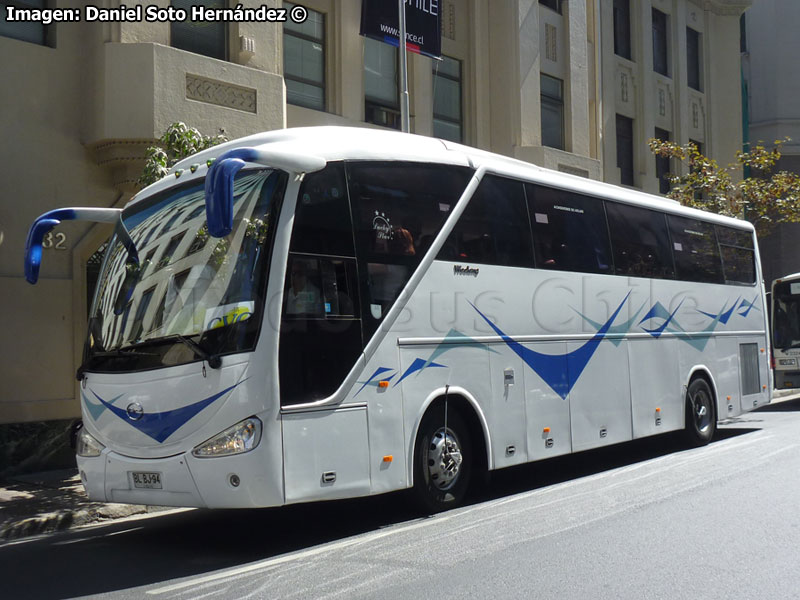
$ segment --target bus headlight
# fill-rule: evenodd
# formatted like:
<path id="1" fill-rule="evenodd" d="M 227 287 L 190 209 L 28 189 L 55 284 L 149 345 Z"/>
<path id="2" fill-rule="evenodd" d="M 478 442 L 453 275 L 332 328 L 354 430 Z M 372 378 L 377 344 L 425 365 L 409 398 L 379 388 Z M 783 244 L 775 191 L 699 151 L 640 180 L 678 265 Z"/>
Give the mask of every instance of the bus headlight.
<path id="1" fill-rule="evenodd" d="M 92 435 L 87 432 L 85 427 L 78 432 L 76 447 L 76 455 L 83 457 L 96 457 L 100 455 L 105 446 L 95 439 Z"/>
<path id="2" fill-rule="evenodd" d="M 251 417 L 234 425 L 194 448 L 192 455 L 199 458 L 226 456 L 243 453 L 253 450 L 260 442 L 262 427 L 261 421 L 255 417 Z"/>

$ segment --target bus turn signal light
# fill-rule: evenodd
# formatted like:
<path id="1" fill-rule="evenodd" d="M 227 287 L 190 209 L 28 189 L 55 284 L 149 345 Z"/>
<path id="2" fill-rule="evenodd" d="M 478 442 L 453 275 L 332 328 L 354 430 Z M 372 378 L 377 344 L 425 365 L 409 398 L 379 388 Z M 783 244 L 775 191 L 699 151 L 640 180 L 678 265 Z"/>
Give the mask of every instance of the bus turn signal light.
<path id="1" fill-rule="evenodd" d="M 550 429 L 549 427 L 545 427 L 543 430 L 543 433 L 550 433 Z"/>
<path id="2" fill-rule="evenodd" d="M 385 380 L 378 382 L 378 387 L 382 389 L 388 388 L 389 386 L 389 381 Z"/>
<path id="3" fill-rule="evenodd" d="M 384 463 L 391 463 L 393 460 L 393 455 L 385 455 L 382 460 L 383 460 Z"/>

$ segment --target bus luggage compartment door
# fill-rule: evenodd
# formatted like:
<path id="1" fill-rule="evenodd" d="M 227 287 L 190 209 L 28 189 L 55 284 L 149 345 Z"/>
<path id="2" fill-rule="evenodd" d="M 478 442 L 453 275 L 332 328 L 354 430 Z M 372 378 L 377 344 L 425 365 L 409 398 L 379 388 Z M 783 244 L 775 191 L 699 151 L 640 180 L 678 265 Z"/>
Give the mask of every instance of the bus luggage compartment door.
<path id="1" fill-rule="evenodd" d="M 343 409 L 284 414 L 282 418 L 284 447 L 284 468 L 286 503 L 323 499 L 344 498 L 369 494 L 370 486 L 367 422 L 367 407 L 356 407 Z"/>

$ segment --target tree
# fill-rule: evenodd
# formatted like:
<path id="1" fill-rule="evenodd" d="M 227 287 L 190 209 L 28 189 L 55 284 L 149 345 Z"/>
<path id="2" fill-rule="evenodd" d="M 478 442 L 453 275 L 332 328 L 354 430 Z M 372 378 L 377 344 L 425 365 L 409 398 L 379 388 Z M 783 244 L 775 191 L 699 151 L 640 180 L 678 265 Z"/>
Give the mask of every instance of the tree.
<path id="1" fill-rule="evenodd" d="M 767 235 L 777 222 L 800 222 L 800 175 L 785 171 L 774 171 L 780 157 L 783 144 L 791 140 L 775 140 L 773 149 L 767 149 L 761 141 L 748 152 L 737 151 L 735 163 L 722 167 L 716 161 L 701 154 L 694 143 L 680 145 L 674 142 L 651 139 L 648 143 L 652 152 L 658 156 L 675 159 L 688 166 L 684 175 L 669 174 L 668 178 L 672 187 L 667 196 L 678 201 L 683 205 L 747 220 L 753 223 L 759 236 Z M 740 171 L 744 171 L 745 177 L 736 177 Z"/>
<path id="2" fill-rule="evenodd" d="M 158 141 L 158 145 L 149 147 L 146 151 L 146 164 L 138 183 L 144 187 L 159 180 L 168 174 L 170 168 L 183 159 L 196 153 L 224 142 L 228 141 L 222 128 L 217 136 L 204 136 L 195 128 L 191 128 L 181 122 L 177 122 L 170 125 Z"/>

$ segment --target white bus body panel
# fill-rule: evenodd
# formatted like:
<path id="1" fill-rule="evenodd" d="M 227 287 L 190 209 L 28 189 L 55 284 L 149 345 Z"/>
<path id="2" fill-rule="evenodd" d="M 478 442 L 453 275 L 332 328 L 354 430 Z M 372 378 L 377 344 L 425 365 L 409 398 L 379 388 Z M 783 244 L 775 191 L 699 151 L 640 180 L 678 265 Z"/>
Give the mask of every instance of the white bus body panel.
<path id="1" fill-rule="evenodd" d="M 378 352 L 368 362 L 361 382 L 380 369 L 392 377 L 390 390 L 402 388 L 408 456 L 413 446 L 415 431 L 432 390 L 458 386 L 468 391 L 480 406 L 492 435 L 489 463 L 496 468 L 684 428 L 685 419 L 685 392 L 692 375 L 700 371 L 709 378 L 718 400 L 717 419 L 735 416 L 769 401 L 767 355 L 760 350 L 765 347 L 764 317 L 757 287 L 695 284 L 678 281 L 587 275 L 471 265 L 479 271 L 475 278 L 454 274 L 454 263 L 435 261 L 406 306 L 404 314 L 387 334 Z M 744 396 L 739 355 L 742 343 L 758 343 L 759 392 Z M 559 375 L 535 364 L 538 357 L 562 357 L 563 377 L 574 376 L 565 389 L 557 380 Z M 604 324 L 609 328 L 587 358 L 581 354 Z M 361 390 L 357 399 L 371 404 L 380 392 L 377 387 Z M 400 344 L 399 364 L 392 361 L 391 348 Z M 513 385 L 505 384 L 505 373 L 513 374 Z"/>
<path id="2" fill-rule="evenodd" d="M 84 428 L 106 447 L 99 457 L 76 457 L 89 498 L 97 500 L 171 506 L 240 507 L 275 506 L 284 504 L 281 426 L 277 408 L 270 399 L 263 375 L 249 376 L 248 354 L 223 357 L 223 368 L 216 370 L 206 367 L 203 376 L 203 362 L 198 362 L 158 370 L 158 379 L 153 379 L 153 371 L 107 375 L 88 373 L 82 391 Z M 190 454 L 193 448 L 238 422 L 255 415 L 262 421 L 262 438 L 257 448 L 247 453 L 224 457 L 198 458 Z M 136 489 L 132 477 L 133 472 L 160 473 L 162 489 Z M 133 404 L 138 404 L 143 414 L 140 419 L 130 419 L 129 409 L 136 415 Z M 239 479 L 239 486 L 230 485 L 230 477 L 235 474 Z"/>
<path id="3" fill-rule="evenodd" d="M 287 503 L 302 501 L 344 498 L 370 494 L 370 478 L 367 409 L 363 406 L 283 415 L 284 457 Z"/>

